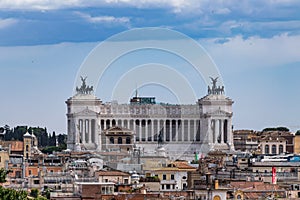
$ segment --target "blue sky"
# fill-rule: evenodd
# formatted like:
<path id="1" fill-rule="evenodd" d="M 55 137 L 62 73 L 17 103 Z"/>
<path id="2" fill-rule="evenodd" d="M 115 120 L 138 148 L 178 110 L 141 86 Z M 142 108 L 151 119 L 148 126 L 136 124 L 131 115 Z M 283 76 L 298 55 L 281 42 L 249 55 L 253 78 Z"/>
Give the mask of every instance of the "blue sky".
<path id="1" fill-rule="evenodd" d="M 64 101 L 72 95 L 72 91 L 77 73 L 82 63 L 91 50 L 100 42 L 117 33 L 135 28 L 152 27 L 160 27 L 169 28 L 183 33 L 197 41 L 204 47 L 218 67 L 222 75 L 226 90 L 226 94 L 234 100 L 234 128 L 239 129 L 246 128 L 260 130 L 265 127 L 274 126 L 286 126 L 293 130 L 300 130 L 300 120 L 298 116 L 300 109 L 299 77 L 300 71 L 300 2 L 296 0 L 234 1 L 158 0 L 146 0 L 142 1 L 126 0 L 107 0 L 103 1 L 69 0 L 64 1 L 52 0 L 17 0 L 13 1 L 5 0 L 0 2 L 0 64 L 1 84 L 0 125 L 26 125 L 46 127 L 50 130 L 59 133 L 66 133 L 65 113 L 66 109 Z M 157 87 L 145 89 L 141 88 L 141 94 L 158 96 L 160 101 L 172 101 L 171 97 L 163 96 L 164 92 Z M 196 94 L 199 98 L 205 95 L 206 87 L 202 80 L 196 81 L 192 79 L 191 84 L 197 89 Z M 105 101 L 109 101 L 109 97 L 102 93 L 100 87 L 97 96 Z"/>

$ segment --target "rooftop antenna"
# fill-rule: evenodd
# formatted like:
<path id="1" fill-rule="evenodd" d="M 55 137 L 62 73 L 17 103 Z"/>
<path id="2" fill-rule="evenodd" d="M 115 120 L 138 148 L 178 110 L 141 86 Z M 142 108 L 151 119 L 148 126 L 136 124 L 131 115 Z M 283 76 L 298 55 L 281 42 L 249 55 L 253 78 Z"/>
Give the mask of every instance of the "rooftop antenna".
<path id="1" fill-rule="evenodd" d="M 136 88 L 135 95 L 136 99 L 138 96 L 138 92 L 137 85 L 136 83 Z"/>

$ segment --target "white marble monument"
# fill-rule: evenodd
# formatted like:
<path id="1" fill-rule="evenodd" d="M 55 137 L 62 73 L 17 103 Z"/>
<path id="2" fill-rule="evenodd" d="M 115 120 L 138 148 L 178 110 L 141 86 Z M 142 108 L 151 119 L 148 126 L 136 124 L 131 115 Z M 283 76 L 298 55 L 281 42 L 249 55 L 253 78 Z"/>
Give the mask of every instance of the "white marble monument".
<path id="1" fill-rule="evenodd" d="M 141 148 L 143 152 L 155 152 L 158 146 L 165 148 L 168 155 L 175 158 L 182 157 L 196 153 L 206 153 L 211 150 L 233 151 L 232 120 L 232 107 L 233 101 L 224 95 L 224 86 L 217 86 L 217 78 L 211 78 L 212 82 L 212 87 L 208 86 L 208 94 L 199 100 L 195 104 L 189 105 L 157 104 L 154 97 L 133 97 L 129 104 L 108 103 L 104 103 L 93 94 L 93 86 L 86 86 L 86 78 L 81 77 L 82 83 L 81 87 L 76 89 L 77 94 L 67 100 L 67 117 L 68 135 L 67 148 L 74 151 L 104 151 L 102 147 L 102 142 L 106 141 L 104 132 L 108 129 L 115 126 L 133 131 L 133 140 L 136 146 Z M 121 141 L 119 145 L 125 145 Z"/>

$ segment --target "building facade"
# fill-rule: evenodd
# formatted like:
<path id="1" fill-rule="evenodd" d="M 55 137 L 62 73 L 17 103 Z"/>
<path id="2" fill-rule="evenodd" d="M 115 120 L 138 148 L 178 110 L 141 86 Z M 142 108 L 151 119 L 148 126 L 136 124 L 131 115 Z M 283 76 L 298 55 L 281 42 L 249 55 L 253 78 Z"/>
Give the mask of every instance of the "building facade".
<path id="1" fill-rule="evenodd" d="M 155 152 L 157 146 L 163 146 L 170 155 L 176 155 L 180 157 L 184 154 L 192 154 L 196 152 L 206 153 L 214 149 L 219 149 L 227 151 L 233 150 L 232 121 L 232 107 L 233 101 L 224 95 L 224 87 L 216 86 L 216 78 L 213 82 L 212 88 L 209 87 L 208 94 L 192 105 L 157 104 L 154 97 L 133 97 L 128 104 L 119 104 L 116 102 L 108 103 L 104 103 L 94 95 L 83 79 L 81 87 L 76 89 L 77 93 L 66 101 L 67 107 L 67 117 L 68 135 L 67 148 L 73 151 L 82 151 L 86 150 L 95 151 L 105 151 L 103 144 L 105 134 L 110 129 L 114 127 L 118 127 L 132 131 L 133 139 L 133 143 L 138 147 L 142 148 L 144 152 Z"/>

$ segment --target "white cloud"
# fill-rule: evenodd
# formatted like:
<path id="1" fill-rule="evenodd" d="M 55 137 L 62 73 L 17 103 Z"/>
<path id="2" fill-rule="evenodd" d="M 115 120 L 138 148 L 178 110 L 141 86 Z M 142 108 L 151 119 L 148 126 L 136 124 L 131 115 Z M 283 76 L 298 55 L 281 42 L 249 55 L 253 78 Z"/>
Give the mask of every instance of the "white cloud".
<path id="1" fill-rule="evenodd" d="M 0 17 L 0 29 L 6 28 L 15 24 L 19 21 L 13 18 L 11 18 L 1 19 Z"/>
<path id="2" fill-rule="evenodd" d="M 121 5 L 137 7 L 144 7 L 153 6 L 158 7 L 162 6 L 181 7 L 188 4 L 183 0 L 145 0 L 141 1 L 131 0 L 103 0 L 105 1 L 92 0 L 88 1 L 84 0 L 63 0 L 65 1 L 57 0 L 13 0 L 15 1 L 7 0 L 2 0 L 0 3 L 0 8 L 5 9 L 23 9 L 42 10 L 59 9 L 71 7 L 99 7 L 109 5 Z"/>
<path id="3" fill-rule="evenodd" d="M 271 37 L 273 38 L 266 38 L 252 37 L 244 40 L 241 36 L 237 36 L 232 38 L 226 38 L 225 43 L 216 43 L 217 39 L 212 39 L 208 41 L 202 41 L 200 42 L 207 50 L 218 65 L 222 65 L 227 69 L 238 70 L 242 70 L 246 68 L 275 67 L 292 63 L 300 62 L 300 51 L 299 53 L 300 36 L 290 36 L 287 34 L 282 34 L 282 35 Z"/>
<path id="4" fill-rule="evenodd" d="M 254 1 L 243 1 L 239 2 L 232 0 L 225 1 L 221 0 L 217 0 L 213 1 L 209 0 L 100 0 L 60 0 L 0 0 L 0 9 L 25 10 L 49 10 L 54 9 L 77 8 L 92 8 L 111 7 L 126 8 L 130 7 L 135 8 L 162 8 L 172 12 L 186 16 L 199 16 L 206 15 L 211 16 L 226 15 L 230 14 L 237 15 L 237 19 L 241 14 L 244 18 L 246 16 L 253 17 L 262 16 L 263 18 L 268 15 L 268 12 L 277 13 L 279 18 L 283 15 L 288 17 L 286 7 L 297 13 L 300 5 L 298 0 L 288 0 L 282 1 L 276 0 Z M 108 19 L 97 19 L 101 21 Z"/>
<path id="5" fill-rule="evenodd" d="M 130 19 L 127 17 L 123 17 L 105 16 L 91 16 L 91 15 L 80 12 L 74 12 L 77 14 L 81 17 L 87 21 L 91 23 L 112 23 L 123 24 L 128 25 L 130 23 Z"/>

